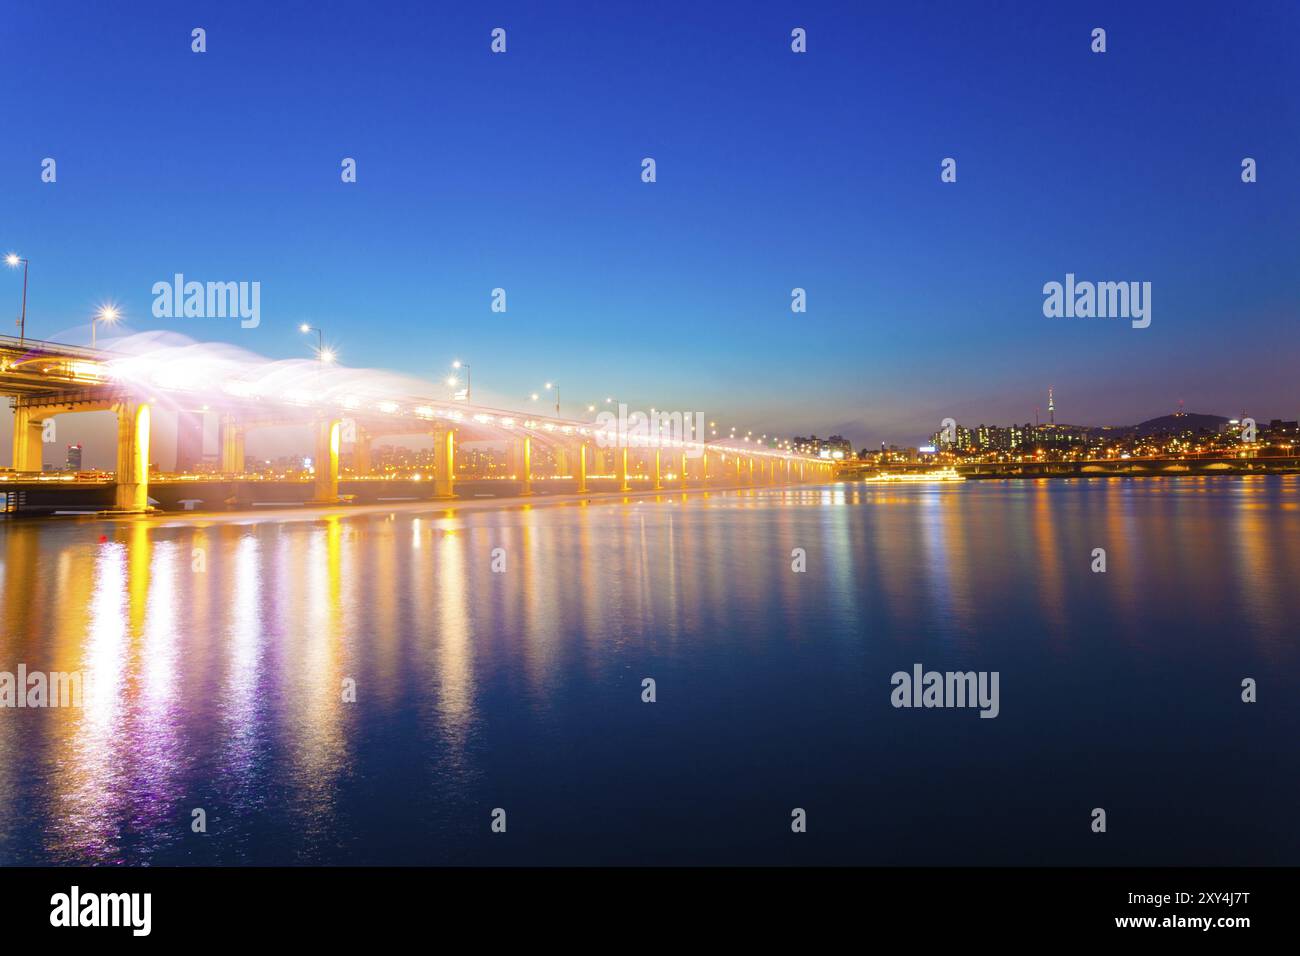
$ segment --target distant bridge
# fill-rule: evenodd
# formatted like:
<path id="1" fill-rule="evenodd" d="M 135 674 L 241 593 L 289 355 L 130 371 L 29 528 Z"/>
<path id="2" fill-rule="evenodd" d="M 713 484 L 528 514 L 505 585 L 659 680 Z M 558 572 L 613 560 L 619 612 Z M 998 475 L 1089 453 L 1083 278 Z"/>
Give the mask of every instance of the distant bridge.
<path id="1" fill-rule="evenodd" d="M 64 413 L 111 410 L 117 417 L 117 465 L 112 482 L 82 482 L 89 486 L 113 485 L 112 510 L 129 513 L 149 510 L 150 425 L 155 409 L 201 418 L 219 416 L 219 474 L 214 481 L 233 487 L 232 501 L 241 500 L 240 483 L 258 484 L 245 474 L 245 438 L 251 429 L 299 423 L 313 429 L 315 448 L 311 504 L 340 503 L 340 449 L 351 444 L 355 477 L 370 475 L 372 441 L 383 436 L 420 435 L 434 439 L 434 467 L 423 487 L 428 498 L 456 497 L 455 448 L 465 441 L 506 441 L 509 451 L 508 469 L 521 495 L 533 494 L 535 475 L 532 458 L 535 442 L 551 449 L 555 472 L 583 494 L 600 475 L 610 490 L 657 489 L 825 481 L 834 475 L 830 461 L 735 441 L 715 442 L 647 434 L 619 434 L 595 423 L 504 410 L 421 395 L 415 381 L 398 390 L 379 372 L 367 380 L 365 371 L 300 361 L 242 363 L 217 346 L 162 344 L 158 349 L 124 353 L 0 336 L 0 391 L 14 402 L 13 472 L 0 476 L 0 492 L 21 501 L 78 484 L 41 478 L 44 422 Z M 629 472 L 629 458 L 645 472 L 643 479 Z"/>
<path id="2" fill-rule="evenodd" d="M 1005 463 L 977 463 L 956 465 L 956 470 L 968 479 L 1018 477 L 1054 477 L 1157 476 L 1286 473 L 1300 472 L 1300 457 L 1267 455 L 1231 455 L 1221 454 L 1180 457 L 1153 457 L 1072 461 L 1040 461 Z"/>
<path id="3" fill-rule="evenodd" d="M 1300 456 L 1254 454 L 1204 454 L 1183 457 L 1154 457 L 1059 461 L 993 462 L 957 462 L 952 466 L 957 473 L 968 479 L 1063 477 L 1152 476 L 1300 473 Z M 861 461 L 852 460 L 836 463 L 835 474 L 836 479 L 852 481 L 883 473 L 923 473 L 935 470 L 939 466 L 933 463 L 892 463 L 883 469 Z"/>

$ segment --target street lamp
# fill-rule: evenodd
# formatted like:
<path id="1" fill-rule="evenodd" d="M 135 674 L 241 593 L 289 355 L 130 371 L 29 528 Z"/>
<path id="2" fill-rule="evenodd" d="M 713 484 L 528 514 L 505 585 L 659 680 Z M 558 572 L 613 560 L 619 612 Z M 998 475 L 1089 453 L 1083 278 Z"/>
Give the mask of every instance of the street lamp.
<path id="1" fill-rule="evenodd" d="M 97 325 L 100 321 L 109 324 L 114 324 L 120 317 L 119 311 L 115 306 L 107 305 L 102 307 L 95 317 L 92 320 L 92 341 L 91 345 L 92 349 L 96 348 L 96 335 Z"/>
<path id="2" fill-rule="evenodd" d="M 466 372 L 466 382 L 465 399 L 468 404 L 472 399 L 472 377 L 471 366 L 456 359 L 452 364 L 453 369 L 459 370 L 463 368 Z"/>
<path id="3" fill-rule="evenodd" d="M 559 384 L 548 382 L 544 384 L 546 390 L 550 390 L 554 389 L 555 393 L 555 408 L 556 418 L 560 417 L 560 399 Z"/>
<path id="4" fill-rule="evenodd" d="M 305 323 L 300 326 L 299 330 L 304 334 L 316 333 L 318 337 L 318 342 L 317 355 L 322 364 L 332 362 L 336 357 L 333 351 L 324 347 L 323 342 L 323 330 Z"/>
<path id="5" fill-rule="evenodd" d="M 21 317 L 16 324 L 20 325 L 20 343 L 25 337 L 25 317 L 28 279 L 28 268 L 29 260 L 21 257 L 13 253 L 6 255 L 6 262 L 11 268 L 15 268 L 21 263 L 23 266 L 24 275 Z"/>

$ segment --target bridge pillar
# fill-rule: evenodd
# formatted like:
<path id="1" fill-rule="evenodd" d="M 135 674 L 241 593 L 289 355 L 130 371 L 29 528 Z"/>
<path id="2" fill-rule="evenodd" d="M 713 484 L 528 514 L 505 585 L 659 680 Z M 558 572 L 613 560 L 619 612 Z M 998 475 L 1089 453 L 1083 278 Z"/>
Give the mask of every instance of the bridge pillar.
<path id="1" fill-rule="evenodd" d="M 630 486 L 628 480 L 628 448 L 624 445 L 615 449 L 617 475 L 618 483 L 618 490 L 625 492 L 630 490 Z"/>
<path id="2" fill-rule="evenodd" d="M 117 458 L 115 496 L 115 510 L 127 512 L 144 512 L 149 509 L 148 496 L 150 441 L 150 408 L 147 402 L 123 401 L 115 404 L 114 409 L 117 416 Z"/>
<path id="3" fill-rule="evenodd" d="M 578 466 L 577 473 L 577 489 L 578 493 L 587 493 L 587 482 L 588 460 L 589 447 L 585 441 L 578 444 L 577 459 Z"/>
<path id="4" fill-rule="evenodd" d="M 701 483 L 702 487 L 707 487 L 709 479 L 709 453 L 706 447 L 701 458 Z"/>
<path id="5" fill-rule="evenodd" d="M 352 463 L 354 475 L 367 475 L 372 472 L 372 460 L 373 436 L 358 425 L 355 434 Z M 437 446 L 438 436 L 435 431 L 435 469 L 437 458 Z"/>
<path id="6" fill-rule="evenodd" d="M 457 496 L 454 489 L 455 435 L 453 428 L 448 427 L 444 429 L 435 429 L 433 433 L 434 447 L 434 497 L 439 498 L 453 498 Z M 366 439 L 367 447 L 370 439 L 367 434 Z"/>
<path id="7" fill-rule="evenodd" d="M 555 469 L 554 471 L 555 477 L 566 477 L 569 473 L 569 456 L 567 447 L 563 444 L 555 445 L 553 454 Z"/>
<path id="8" fill-rule="evenodd" d="M 517 439 L 514 448 L 515 475 L 521 480 L 520 495 L 529 495 L 533 494 L 532 485 L 531 462 L 531 436 L 524 436 L 520 439 Z"/>
<path id="9" fill-rule="evenodd" d="M 338 481 L 339 477 L 339 453 L 341 422 L 337 419 L 328 419 L 317 422 L 315 453 L 313 461 L 315 476 L 312 504 L 337 504 L 339 493 Z"/>
<path id="10" fill-rule="evenodd" d="M 14 410 L 13 454 L 13 467 L 15 471 L 38 472 L 42 471 L 42 446 L 43 420 L 37 417 L 36 410 L 22 406 L 16 406 Z"/>
<path id="11" fill-rule="evenodd" d="M 663 486 L 661 478 L 662 477 L 661 464 L 661 448 L 656 446 L 653 450 L 653 490 L 661 490 Z"/>
<path id="12" fill-rule="evenodd" d="M 680 454 L 679 459 L 679 479 L 681 487 L 684 491 L 688 486 L 688 457 L 687 453 L 684 449 Z"/>
<path id="13" fill-rule="evenodd" d="M 242 474 L 245 469 L 245 427 L 237 422 L 234 415 L 227 414 L 222 417 L 220 424 L 220 471 L 224 474 Z"/>

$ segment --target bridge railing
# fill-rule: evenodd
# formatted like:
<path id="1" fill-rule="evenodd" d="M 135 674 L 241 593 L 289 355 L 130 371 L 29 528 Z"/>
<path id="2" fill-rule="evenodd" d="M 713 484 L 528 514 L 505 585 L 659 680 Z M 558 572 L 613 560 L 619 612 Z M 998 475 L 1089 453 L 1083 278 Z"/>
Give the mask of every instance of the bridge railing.
<path id="1" fill-rule="evenodd" d="M 111 357 L 113 353 L 100 349 L 93 349 L 31 338 L 20 338 L 7 335 L 0 335 L 0 349 L 32 352 L 56 356 L 83 359 L 89 361 L 102 361 Z"/>

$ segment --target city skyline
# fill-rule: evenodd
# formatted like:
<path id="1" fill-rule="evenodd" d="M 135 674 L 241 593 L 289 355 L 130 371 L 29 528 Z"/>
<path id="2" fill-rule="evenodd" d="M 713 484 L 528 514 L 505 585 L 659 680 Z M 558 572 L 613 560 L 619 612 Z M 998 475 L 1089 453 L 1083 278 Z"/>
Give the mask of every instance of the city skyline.
<path id="1" fill-rule="evenodd" d="M 848 922 L 1015 937 L 1169 928 L 1201 933 L 1281 925 L 1272 875 L 1298 860 L 1300 620 L 1300 244 L 1300 4 L 1183 2 L 685 3 L 361 4 L 51 0 L 6 10 L 0 44 L 5 137 L 0 159 L 0 479 L 0 868 L 14 932 L 146 937 L 374 939 L 423 927 L 425 909 L 471 897 L 498 914 L 533 870 L 626 927 L 637 925 L 617 880 L 745 868 L 789 904 L 809 867 L 843 884 Z"/>
<path id="2" fill-rule="evenodd" d="M 548 379 L 562 381 L 572 407 L 618 388 L 634 408 L 669 402 L 761 431 L 847 435 L 857 446 L 915 441 L 944 417 L 1028 421 L 1048 381 L 1071 393 L 1074 421 L 1111 422 L 1160 414 L 1181 398 L 1200 410 L 1255 408 L 1294 418 L 1289 380 L 1297 349 L 1282 333 L 1299 318 L 1300 285 L 1288 236 L 1300 199 L 1287 159 L 1300 152 L 1284 84 L 1294 10 L 1275 4 L 1247 23 L 1205 4 L 1174 24 L 1158 12 L 1103 5 L 1087 17 L 1041 10 L 1015 17 L 896 10 L 866 16 L 844 4 L 808 14 L 769 4 L 709 11 L 671 6 L 633 31 L 610 11 L 553 19 L 520 5 L 492 13 L 375 12 L 362 22 L 323 14 L 304 38 L 291 14 L 238 4 L 202 15 L 209 47 L 200 57 L 188 48 L 193 15 L 156 4 L 120 14 L 86 5 L 55 47 L 42 10 L 21 8 L 3 49 L 12 142 L 0 162 L 7 189 L 1 249 L 30 259 L 28 334 L 83 344 L 100 302 L 118 303 L 124 331 L 168 330 L 236 344 L 275 358 L 309 354 L 300 324 L 322 328 L 343 362 L 437 379 L 455 358 L 472 363 L 484 401 L 516 406 Z M 1152 283 L 1152 325 L 1043 315 L 1043 284 L 1071 276 Z M 262 322 L 153 317 L 151 288 L 179 273 L 199 280 L 260 282 Z M 19 312 L 21 273 L 1 270 L 0 315 Z M 178 117 L 152 75 L 159 59 L 191 110 Z M 1249 76 L 1210 54 L 1227 42 L 1253 51 Z M 1142 103 L 1174 84 L 1184 93 L 1155 119 Z M 493 57 L 488 34 L 498 24 L 509 30 L 509 53 Z M 1104 57 L 1088 50 L 1095 19 L 1112 38 Z M 1117 209 L 1132 209 L 1133 230 L 1103 226 Z M 807 29 L 808 54 L 790 52 L 791 27 Z M 1241 182 L 1242 157 L 1258 161 L 1258 182 Z M 42 158 L 58 159 L 57 182 L 41 182 Z M 957 159 L 957 182 L 941 182 L 941 160 Z M 490 311 L 494 288 L 509 293 L 507 313 Z M 357 182 L 341 182 L 340 161 L 355 158 Z M 642 158 L 656 159 L 657 181 L 641 182 Z M 807 313 L 790 311 L 794 288 L 806 290 Z M 116 82 L 105 88 L 95 77 L 106 59 Z"/>

